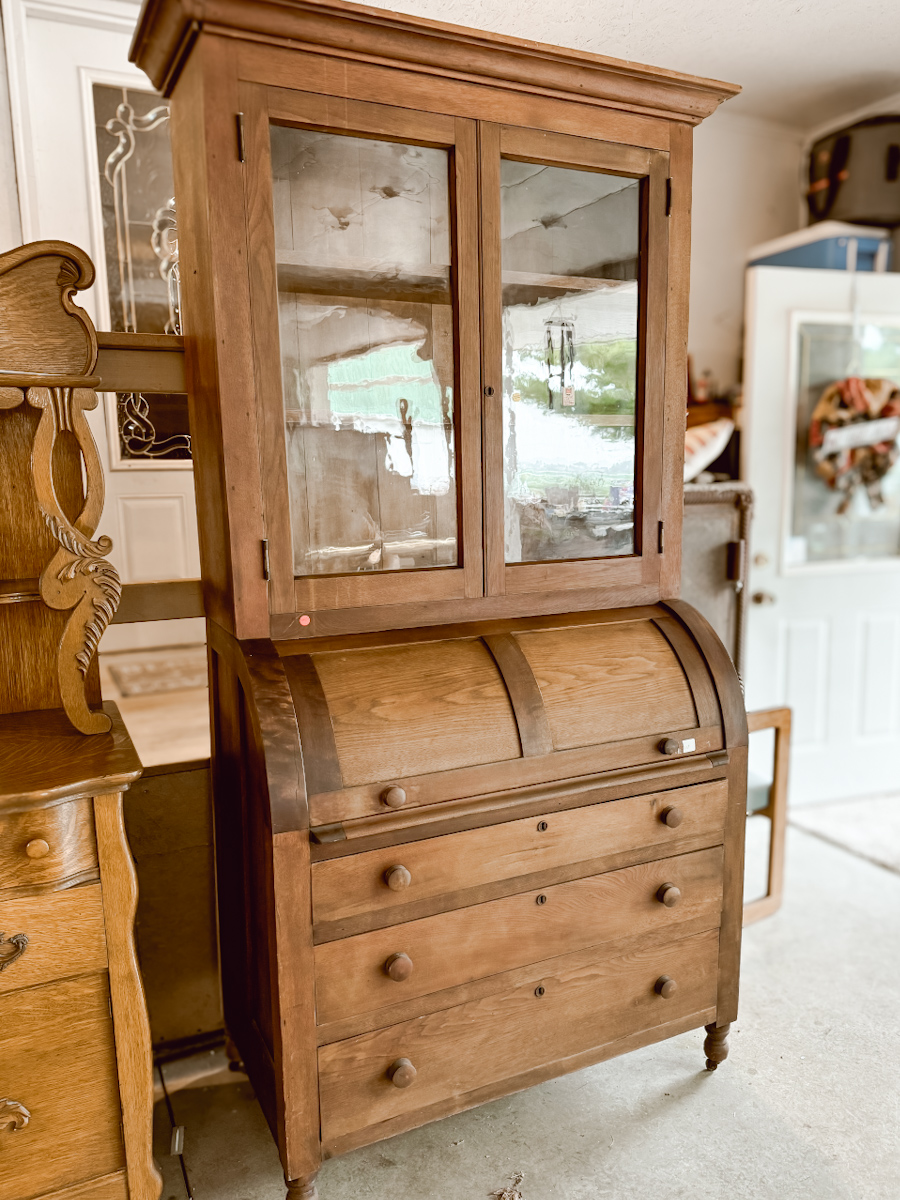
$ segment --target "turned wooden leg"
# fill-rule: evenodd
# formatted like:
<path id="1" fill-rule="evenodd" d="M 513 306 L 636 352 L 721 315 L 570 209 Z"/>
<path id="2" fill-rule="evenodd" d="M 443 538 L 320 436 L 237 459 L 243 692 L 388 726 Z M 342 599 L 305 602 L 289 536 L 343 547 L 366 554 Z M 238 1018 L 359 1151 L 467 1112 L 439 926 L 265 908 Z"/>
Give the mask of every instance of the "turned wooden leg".
<path id="1" fill-rule="evenodd" d="M 706 1055 L 706 1069 L 710 1071 L 716 1070 L 717 1066 L 727 1058 L 729 1050 L 728 1043 L 728 1036 L 730 1029 L 730 1023 L 719 1027 L 713 1024 L 706 1026 L 707 1037 L 704 1043 L 704 1051 Z"/>
<path id="2" fill-rule="evenodd" d="M 287 1193 L 286 1200 L 318 1200 L 318 1192 L 316 1186 L 316 1175 L 312 1175 L 304 1179 L 286 1180 L 287 1188 Z"/>

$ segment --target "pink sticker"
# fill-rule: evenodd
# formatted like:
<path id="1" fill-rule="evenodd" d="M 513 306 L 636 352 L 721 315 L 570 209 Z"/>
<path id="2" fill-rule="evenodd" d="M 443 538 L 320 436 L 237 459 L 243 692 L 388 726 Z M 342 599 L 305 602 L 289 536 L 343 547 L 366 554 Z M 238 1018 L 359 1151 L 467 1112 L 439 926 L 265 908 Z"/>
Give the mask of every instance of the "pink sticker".
<path id="1" fill-rule="evenodd" d="M 299 624 L 304 627 L 308 626 L 311 622 L 311 617 L 305 614 L 299 617 Z"/>

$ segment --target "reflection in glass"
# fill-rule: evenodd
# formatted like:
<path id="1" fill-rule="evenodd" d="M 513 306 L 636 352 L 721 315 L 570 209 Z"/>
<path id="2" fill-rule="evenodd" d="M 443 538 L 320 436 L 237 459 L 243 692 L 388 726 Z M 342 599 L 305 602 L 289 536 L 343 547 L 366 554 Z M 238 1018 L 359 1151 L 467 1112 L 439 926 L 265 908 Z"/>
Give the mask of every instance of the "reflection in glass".
<path id="1" fill-rule="evenodd" d="M 900 326 L 862 321 L 855 338 L 851 323 L 803 322 L 799 327 L 799 366 L 792 530 L 785 550 L 788 563 L 897 556 L 900 551 L 900 464 L 896 444 L 900 424 Z"/>
<path id="2" fill-rule="evenodd" d="M 278 291 L 290 504 L 295 575 L 310 575 L 452 566 L 458 563 L 453 405 L 455 372 L 450 239 L 448 153 L 444 150 L 275 126 L 271 130 Z"/>
<path id="3" fill-rule="evenodd" d="M 501 210 L 504 365 L 503 408 L 506 561 L 510 563 L 633 554 L 634 550 L 635 446 L 639 291 L 640 186 L 637 180 L 589 171 L 503 160 L 501 166 Z"/>

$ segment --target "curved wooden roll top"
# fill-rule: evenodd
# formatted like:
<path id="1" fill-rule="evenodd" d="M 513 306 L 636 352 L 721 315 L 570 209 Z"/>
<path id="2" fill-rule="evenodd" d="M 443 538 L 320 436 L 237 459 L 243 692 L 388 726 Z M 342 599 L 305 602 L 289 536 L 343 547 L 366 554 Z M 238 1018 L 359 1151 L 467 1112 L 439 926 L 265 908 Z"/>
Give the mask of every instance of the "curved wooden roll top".
<path id="1" fill-rule="evenodd" d="M 296 655 L 296 643 L 281 645 L 282 661 L 297 712 L 312 826 L 381 814 L 396 817 L 420 806 L 675 760 L 724 748 L 720 706 L 712 676 L 698 645 L 682 621 L 660 606 L 640 610 L 523 620 L 496 627 L 420 631 L 374 637 L 358 637 L 308 644 Z M 675 754 L 661 748 L 675 744 Z"/>

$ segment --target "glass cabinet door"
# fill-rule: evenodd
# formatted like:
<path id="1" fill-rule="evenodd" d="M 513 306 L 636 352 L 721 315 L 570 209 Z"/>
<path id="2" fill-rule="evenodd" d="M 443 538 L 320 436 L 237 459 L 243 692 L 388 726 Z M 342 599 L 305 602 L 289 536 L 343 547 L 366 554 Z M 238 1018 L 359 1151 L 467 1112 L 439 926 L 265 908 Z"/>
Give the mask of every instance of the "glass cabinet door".
<path id="1" fill-rule="evenodd" d="M 452 599 L 482 592 L 479 495 L 464 513 L 460 500 L 464 469 L 479 473 L 478 339 L 461 346 L 460 327 L 477 328 L 477 213 L 474 183 L 475 124 L 363 104 L 341 103 L 337 122 L 326 98 L 288 93 L 268 122 L 280 382 L 285 484 L 280 504 L 288 510 L 277 557 L 290 562 L 295 607 L 343 607 L 424 599 Z M 469 252 L 460 233 L 462 207 L 471 232 Z M 476 411 L 462 417 L 461 394 Z"/>
<path id="2" fill-rule="evenodd" d="M 494 452 L 485 487 L 494 490 L 493 511 L 502 518 L 502 532 L 489 551 L 489 576 L 497 590 L 529 590 L 535 581 L 544 587 L 554 577 L 546 567 L 529 575 L 523 564 L 584 564 L 588 571 L 555 570 L 561 586 L 601 577 L 591 564 L 601 559 L 632 559 L 642 555 L 642 510 L 646 507 L 640 423 L 648 400 L 659 406 L 662 396 L 647 396 L 648 211 L 651 161 L 648 152 L 521 130 L 503 130 L 482 167 L 486 175 L 493 170 L 497 182 L 499 238 L 485 250 L 486 263 L 493 258 L 498 296 L 485 292 L 485 372 L 499 359 L 500 398 L 493 408 Z M 652 352 L 662 352 L 658 329 Z"/>
<path id="3" fill-rule="evenodd" d="M 455 385 L 451 262 L 450 159 L 449 150 L 274 125 L 271 132 L 279 315 L 294 574 L 302 576 L 458 566 L 457 497 L 454 427 Z"/>

